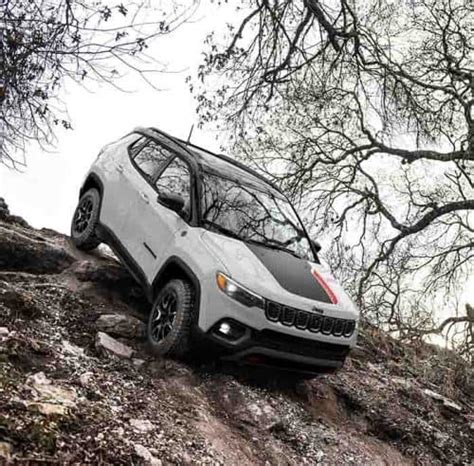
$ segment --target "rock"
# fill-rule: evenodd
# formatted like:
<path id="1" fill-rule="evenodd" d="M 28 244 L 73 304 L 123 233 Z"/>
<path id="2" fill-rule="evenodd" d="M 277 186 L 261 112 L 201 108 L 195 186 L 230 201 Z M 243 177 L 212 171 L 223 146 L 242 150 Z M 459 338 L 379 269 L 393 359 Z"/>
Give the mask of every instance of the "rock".
<path id="1" fill-rule="evenodd" d="M 87 387 L 90 383 L 91 380 L 93 376 L 93 373 L 91 372 L 85 372 L 79 376 L 79 382 L 83 387 Z"/>
<path id="2" fill-rule="evenodd" d="M 144 365 L 146 361 L 142 359 L 134 358 L 132 361 L 133 364 L 137 369 L 143 366 L 143 363 Z"/>
<path id="3" fill-rule="evenodd" d="M 97 319 L 96 324 L 97 328 L 102 331 L 112 335 L 125 337 L 128 338 L 144 338 L 146 327 L 144 323 L 138 319 L 132 316 L 123 314 L 103 314 Z"/>
<path id="4" fill-rule="evenodd" d="M 434 399 L 439 401 L 443 401 L 445 398 L 444 396 L 440 394 L 429 389 L 424 389 L 424 393 L 428 396 Z"/>
<path id="5" fill-rule="evenodd" d="M 459 413 L 462 411 L 462 407 L 451 400 L 448 399 L 444 399 L 443 402 L 443 407 L 450 411 L 454 413 Z"/>
<path id="6" fill-rule="evenodd" d="M 265 430 L 271 430 L 282 425 L 282 421 L 274 409 L 274 408 L 267 404 L 252 403 L 247 405 L 242 409 L 238 410 L 236 413 L 242 421 L 253 425 Z"/>
<path id="7" fill-rule="evenodd" d="M 319 450 L 315 453 L 314 458 L 318 464 L 319 463 L 324 459 L 325 453 L 321 450 Z"/>
<path id="8" fill-rule="evenodd" d="M 5 198 L 0 197 L 0 220 L 4 220 L 6 221 L 10 215 L 9 207 L 8 206 L 4 199 Z"/>
<path id="9" fill-rule="evenodd" d="M 5 337 L 9 335 L 9 333 L 10 333 L 8 328 L 6 327 L 0 327 L 0 338 L 3 337 Z"/>
<path id="10" fill-rule="evenodd" d="M 43 372 L 39 372 L 29 376 L 27 379 L 27 383 L 31 385 L 43 385 L 50 384 L 50 381 Z"/>
<path id="11" fill-rule="evenodd" d="M 134 448 L 136 455 L 143 459 L 146 463 L 155 466 L 160 466 L 162 465 L 162 461 L 154 457 L 150 451 L 145 447 L 142 445 L 134 443 Z"/>
<path id="12" fill-rule="evenodd" d="M 27 407 L 31 410 L 42 414 L 47 416 L 54 415 L 66 415 L 68 412 L 68 407 L 64 405 L 44 402 L 27 402 Z"/>
<path id="13" fill-rule="evenodd" d="M 16 315 L 21 314 L 22 317 L 27 318 L 36 318 L 42 315 L 42 311 L 34 297 L 31 293 L 20 288 L 12 284 L 2 281 L 0 284 L 0 302 L 5 306 L 13 311 Z"/>
<path id="14" fill-rule="evenodd" d="M 89 281 L 104 284 L 102 285 L 111 286 L 119 288 L 127 288 L 136 286 L 134 280 L 118 262 L 103 262 L 99 263 L 95 261 L 84 260 L 76 263 L 71 267 L 71 270 L 77 278 L 79 280 L 84 282 Z"/>
<path id="15" fill-rule="evenodd" d="M 35 402 L 62 405 L 66 407 L 71 407 L 75 406 L 77 395 L 73 389 L 69 388 L 65 388 L 58 385 L 53 385 L 43 372 L 39 372 L 27 378 L 27 385 L 30 389 L 32 391 Z"/>
<path id="16" fill-rule="evenodd" d="M 134 350 L 128 346 L 122 343 L 103 332 L 97 332 L 95 344 L 98 351 L 103 352 L 111 353 L 119 357 L 129 359 L 133 356 Z"/>
<path id="17" fill-rule="evenodd" d="M 462 411 L 462 407 L 453 401 L 446 397 L 438 393 L 428 389 L 425 389 L 424 392 L 425 394 L 438 401 L 441 401 L 446 411 L 452 413 L 459 413 Z"/>
<path id="18" fill-rule="evenodd" d="M 153 423 L 148 420 L 136 419 L 131 419 L 130 421 L 130 425 L 132 426 L 135 431 L 144 433 L 149 432 L 155 429 L 156 427 Z"/>
<path id="19" fill-rule="evenodd" d="M 68 342 L 67 340 L 63 340 L 62 342 L 62 346 L 63 352 L 77 357 L 85 357 L 85 354 L 84 349 L 77 346 L 73 344 Z"/>
<path id="20" fill-rule="evenodd" d="M 413 383 L 405 378 L 395 376 L 391 378 L 392 382 L 396 383 L 398 385 L 402 386 L 404 389 L 409 390 L 413 388 Z"/>
<path id="21" fill-rule="evenodd" d="M 73 256 L 67 252 L 65 248 L 60 247 L 49 241 L 41 241 L 24 231 L 20 232 L 15 229 L 6 228 L 0 224 L 0 269 L 44 274 L 48 273 L 53 274 L 60 273 L 71 265 L 76 260 Z"/>
<path id="22" fill-rule="evenodd" d="M 12 446 L 7 442 L 1 441 L 0 444 L 0 458 L 6 461 L 7 462 L 9 462 L 11 456 Z"/>

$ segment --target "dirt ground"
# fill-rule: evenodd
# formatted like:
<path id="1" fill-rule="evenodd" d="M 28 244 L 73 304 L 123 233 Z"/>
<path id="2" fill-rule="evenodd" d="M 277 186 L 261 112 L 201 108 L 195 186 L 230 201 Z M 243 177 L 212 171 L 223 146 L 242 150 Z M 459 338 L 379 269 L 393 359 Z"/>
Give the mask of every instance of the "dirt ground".
<path id="1" fill-rule="evenodd" d="M 311 381 L 297 382 L 276 373 L 264 373 L 217 362 L 187 363 L 158 359 L 147 352 L 141 327 L 149 307 L 137 285 L 120 264 L 103 250 L 88 255 L 77 251 L 66 237 L 50 230 L 35 230 L 0 207 L 0 463 L 45 464 L 95 463 L 108 464 L 339 464 L 474 464 L 474 385 L 472 368 L 450 353 L 427 345 L 403 346 L 375 329 L 365 328 L 360 339 L 361 348 L 354 352 L 343 370 L 332 376 L 321 376 Z M 134 352 L 120 358 L 96 342 L 98 332 L 105 332 Z M 107 323 L 110 314 L 118 316 Z"/>

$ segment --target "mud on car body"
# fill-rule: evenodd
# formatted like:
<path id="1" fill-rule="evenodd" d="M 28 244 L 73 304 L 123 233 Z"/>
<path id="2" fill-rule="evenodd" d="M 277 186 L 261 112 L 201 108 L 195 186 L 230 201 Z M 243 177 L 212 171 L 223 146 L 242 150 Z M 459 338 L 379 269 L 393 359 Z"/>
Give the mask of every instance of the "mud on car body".
<path id="1" fill-rule="evenodd" d="M 349 351 L 356 343 L 359 312 L 344 290 L 318 258 L 319 245 L 310 239 L 296 211 L 282 192 L 256 172 L 225 156 L 212 153 L 153 128 L 139 128 L 118 141 L 104 147 L 90 169 L 81 188 L 79 202 L 72 221 L 71 234 L 76 245 L 85 250 L 93 249 L 101 242 L 107 243 L 144 288 L 152 305 L 148 322 L 148 339 L 152 348 L 160 355 L 181 356 L 191 353 L 196 341 L 206 341 L 218 347 L 222 357 L 248 363 L 268 365 L 303 372 L 333 371 L 341 367 Z"/>

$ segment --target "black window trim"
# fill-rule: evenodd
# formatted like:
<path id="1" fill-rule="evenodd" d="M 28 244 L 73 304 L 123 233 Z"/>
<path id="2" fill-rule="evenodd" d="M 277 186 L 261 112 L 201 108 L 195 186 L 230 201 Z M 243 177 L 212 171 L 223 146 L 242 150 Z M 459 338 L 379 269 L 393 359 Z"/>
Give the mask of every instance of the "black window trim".
<path id="1" fill-rule="evenodd" d="M 191 213 L 190 218 L 186 219 L 181 216 L 186 223 L 190 223 L 194 215 L 195 211 L 194 198 L 194 191 L 193 187 L 195 175 L 194 177 L 191 165 L 185 158 L 176 153 L 170 158 L 164 165 L 156 177 L 155 176 L 153 187 L 159 195 L 159 191 L 156 184 L 159 180 L 163 174 L 176 159 L 179 159 L 183 161 L 188 169 L 189 173 L 190 189 L 189 193 L 190 197 L 190 201 Z"/>
<path id="2" fill-rule="evenodd" d="M 174 159 L 174 152 L 170 149 L 165 146 L 160 142 L 148 137 L 149 136 L 144 135 L 132 143 L 128 147 L 128 154 L 131 162 L 133 166 L 145 180 L 149 183 L 155 183 L 157 178 L 162 174 L 163 168 L 168 165 L 170 160 Z M 145 173 L 140 167 L 136 161 L 136 157 L 140 154 L 143 149 L 148 146 L 151 142 L 167 150 L 171 153 L 170 157 L 164 162 L 163 166 L 152 178 L 148 178 Z M 145 140 L 140 144 L 141 146 L 138 151 L 133 155 L 132 151 L 134 147 L 141 139 Z"/>
<path id="3" fill-rule="evenodd" d="M 173 148 L 154 137 L 141 131 L 136 131 L 132 134 L 136 134 L 140 136 L 138 139 L 129 144 L 127 151 L 132 165 L 140 175 L 151 187 L 157 194 L 157 199 L 159 193 L 156 187 L 156 183 L 164 172 L 173 161 L 177 158 L 182 159 L 189 169 L 190 182 L 191 210 L 191 214 L 189 219 L 181 217 L 183 221 L 192 226 L 198 226 L 199 210 L 199 198 L 197 194 L 198 187 L 196 171 L 196 164 L 193 164 L 191 160 L 179 153 L 177 149 Z M 147 146 L 151 142 L 152 142 L 162 147 L 171 153 L 171 155 L 152 179 L 147 177 L 135 161 L 135 157 L 140 153 L 143 148 Z M 136 154 L 132 154 L 133 146 L 139 142 L 143 137 L 144 141 L 142 146 Z M 158 202 L 156 198 L 154 201 Z"/>

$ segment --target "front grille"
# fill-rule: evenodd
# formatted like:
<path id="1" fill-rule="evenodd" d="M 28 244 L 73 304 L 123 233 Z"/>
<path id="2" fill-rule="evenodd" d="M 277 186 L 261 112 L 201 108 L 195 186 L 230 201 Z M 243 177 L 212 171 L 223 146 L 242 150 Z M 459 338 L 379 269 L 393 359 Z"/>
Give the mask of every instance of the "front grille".
<path id="1" fill-rule="evenodd" d="M 259 332 L 255 331 L 252 338 L 254 343 L 270 349 L 274 349 L 304 356 L 337 361 L 344 361 L 345 358 L 349 351 L 349 346 L 337 344 L 321 342 L 293 336 L 270 330 L 263 330 Z"/>
<path id="2" fill-rule="evenodd" d="M 306 311 L 297 309 L 279 304 L 275 302 L 267 300 L 265 311 L 266 318 L 272 322 L 279 322 L 286 326 L 295 327 L 301 330 L 307 330 L 314 333 L 320 333 L 327 335 L 350 337 L 355 332 L 355 321 L 346 319 L 324 316 Z"/>

